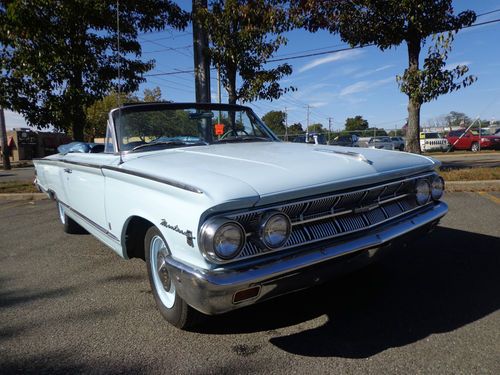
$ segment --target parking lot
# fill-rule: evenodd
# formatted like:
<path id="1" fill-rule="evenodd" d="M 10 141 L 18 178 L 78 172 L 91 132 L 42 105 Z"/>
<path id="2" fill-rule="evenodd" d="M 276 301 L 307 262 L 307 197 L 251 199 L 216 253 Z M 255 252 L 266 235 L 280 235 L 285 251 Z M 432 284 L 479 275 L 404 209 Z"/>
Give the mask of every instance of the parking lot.
<path id="1" fill-rule="evenodd" d="M 433 233 L 375 265 L 322 286 L 210 319 L 194 332 L 182 332 L 168 325 L 157 312 L 147 281 L 145 265 L 141 260 L 124 261 L 90 235 L 68 235 L 63 233 L 53 202 L 0 202 L 0 373 L 66 373 L 83 372 L 106 373 L 187 373 L 191 374 L 250 373 L 402 373 L 499 374 L 500 367 L 500 193 L 451 193 L 445 196 L 451 210 Z"/>

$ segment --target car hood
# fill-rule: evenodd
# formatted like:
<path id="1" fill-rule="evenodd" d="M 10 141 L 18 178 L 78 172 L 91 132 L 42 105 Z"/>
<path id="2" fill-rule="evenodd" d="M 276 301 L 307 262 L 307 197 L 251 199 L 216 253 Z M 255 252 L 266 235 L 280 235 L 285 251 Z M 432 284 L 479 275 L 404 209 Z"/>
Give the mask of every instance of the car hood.
<path id="1" fill-rule="evenodd" d="M 254 143 L 223 144 L 204 146 L 197 146 L 149 152 L 127 154 L 121 167 L 130 171 L 168 179 L 195 187 L 214 200 L 219 202 L 249 198 L 253 199 L 255 204 L 264 204 L 332 191 L 380 182 L 433 169 L 439 162 L 431 158 L 414 154 L 390 151 L 356 148 L 275 142 L 256 142 Z"/>

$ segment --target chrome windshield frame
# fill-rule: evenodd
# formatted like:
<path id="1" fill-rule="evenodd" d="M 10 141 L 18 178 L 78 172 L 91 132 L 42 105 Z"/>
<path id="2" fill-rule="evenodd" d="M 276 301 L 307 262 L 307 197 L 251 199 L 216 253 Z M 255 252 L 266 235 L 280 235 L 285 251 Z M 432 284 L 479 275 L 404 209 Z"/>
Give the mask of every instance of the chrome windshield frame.
<path id="1" fill-rule="evenodd" d="M 168 110 L 191 109 L 200 110 L 223 111 L 241 111 L 246 112 L 247 116 L 258 125 L 261 130 L 268 135 L 270 141 L 280 142 L 279 138 L 275 135 L 255 113 L 250 107 L 235 104 L 209 103 L 178 103 L 155 102 L 151 103 L 138 103 L 126 104 L 118 108 L 111 110 L 109 114 L 109 120 L 111 124 L 114 150 L 116 154 L 125 154 L 130 153 L 130 150 L 121 150 L 119 139 L 120 131 L 117 119 L 124 113 L 160 110 Z M 212 140 L 212 134 L 209 128 L 205 129 L 205 139 Z M 213 144 L 211 141 L 209 144 Z"/>

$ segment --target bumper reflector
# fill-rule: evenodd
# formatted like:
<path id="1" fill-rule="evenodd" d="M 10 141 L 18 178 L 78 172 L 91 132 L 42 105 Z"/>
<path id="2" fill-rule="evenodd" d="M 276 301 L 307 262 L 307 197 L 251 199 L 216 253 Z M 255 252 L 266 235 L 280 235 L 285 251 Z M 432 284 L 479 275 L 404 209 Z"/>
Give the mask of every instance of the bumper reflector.
<path id="1" fill-rule="evenodd" d="M 234 304 L 257 297 L 260 291 L 260 286 L 255 286 L 250 288 L 249 288 L 236 292 L 233 296 L 233 302 Z"/>

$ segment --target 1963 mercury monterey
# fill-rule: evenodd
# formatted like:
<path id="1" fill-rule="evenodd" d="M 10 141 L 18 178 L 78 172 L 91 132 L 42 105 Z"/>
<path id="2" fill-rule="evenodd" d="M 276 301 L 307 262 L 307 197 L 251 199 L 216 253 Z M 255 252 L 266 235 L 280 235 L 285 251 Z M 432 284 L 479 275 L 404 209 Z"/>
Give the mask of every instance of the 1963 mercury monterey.
<path id="1" fill-rule="evenodd" d="M 447 205 L 440 200 L 445 182 L 434 172 L 437 162 L 425 156 L 390 151 L 280 142 L 249 108 L 235 105 L 154 103 L 123 106 L 110 112 L 104 153 L 59 153 L 36 161 L 37 186 L 56 200 L 61 221 L 68 234 L 87 230 L 125 259 L 136 257 L 145 259 L 154 297 L 161 314 L 173 325 L 184 328 L 192 324 L 200 314 L 217 314 L 321 283 L 335 274 L 364 265 L 390 248 L 397 248 L 410 238 L 421 235 L 433 228 L 447 211 Z"/>

